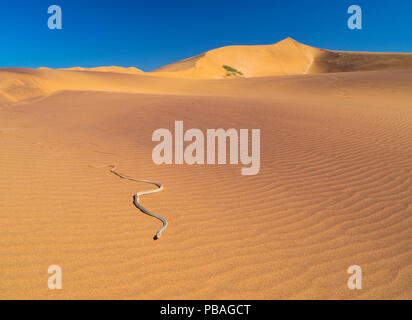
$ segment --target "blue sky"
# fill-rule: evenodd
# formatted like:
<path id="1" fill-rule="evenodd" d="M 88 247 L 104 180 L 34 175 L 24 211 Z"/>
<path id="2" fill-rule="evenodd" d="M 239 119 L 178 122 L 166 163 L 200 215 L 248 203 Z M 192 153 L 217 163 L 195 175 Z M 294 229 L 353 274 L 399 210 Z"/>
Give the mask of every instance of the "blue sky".
<path id="1" fill-rule="evenodd" d="M 85 0 L 14 0 L 0 2 L 0 67 L 34 67 L 47 66 L 52 68 L 77 66 L 90 67 L 106 65 L 135 66 L 146 71 L 189 57 L 220 46 L 240 44 L 244 45 L 271 44 L 290 36 L 296 40 L 317 47 L 340 50 L 367 51 L 412 52 L 412 1 L 408 0 L 267 0 Z M 347 8 L 353 4 L 361 5 L 363 12 L 363 29 L 354 31 L 347 28 Z M 47 26 L 47 8 L 52 4 L 60 5 L 63 12 L 63 30 L 49 30 Z"/>

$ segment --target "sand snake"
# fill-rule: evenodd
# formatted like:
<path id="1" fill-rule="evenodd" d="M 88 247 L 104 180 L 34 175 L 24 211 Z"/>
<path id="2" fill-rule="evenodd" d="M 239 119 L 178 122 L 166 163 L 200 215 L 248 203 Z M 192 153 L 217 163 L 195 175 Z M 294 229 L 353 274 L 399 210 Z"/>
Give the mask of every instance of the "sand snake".
<path id="1" fill-rule="evenodd" d="M 163 190 L 163 186 L 158 183 L 146 180 L 135 179 L 135 178 L 124 175 L 116 171 L 116 165 L 110 165 L 108 166 L 103 166 L 110 168 L 110 172 L 114 174 L 120 178 L 138 182 L 142 182 L 152 184 L 158 187 L 158 189 L 151 190 L 138 192 L 133 196 L 134 201 L 133 202 L 136 207 L 141 211 L 146 214 L 151 216 L 161 221 L 163 225 L 157 232 L 153 238 L 155 240 L 159 239 L 162 233 L 167 227 L 167 223 L 166 219 L 148 210 L 142 206 L 139 202 L 139 196 L 150 194 L 157 193 Z M 89 165 L 90 167 L 97 168 L 103 168 L 99 167 Z"/>

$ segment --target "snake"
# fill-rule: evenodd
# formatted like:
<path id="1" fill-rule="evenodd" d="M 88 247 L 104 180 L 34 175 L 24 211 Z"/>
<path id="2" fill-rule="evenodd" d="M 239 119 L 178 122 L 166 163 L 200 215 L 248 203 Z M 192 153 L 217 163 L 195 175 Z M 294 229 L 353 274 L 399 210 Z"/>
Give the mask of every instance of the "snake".
<path id="1" fill-rule="evenodd" d="M 150 190 L 137 192 L 137 193 L 133 195 L 133 202 L 136 208 L 137 208 L 142 212 L 159 220 L 164 224 L 156 233 L 152 239 L 157 240 L 161 237 L 162 232 L 166 229 L 168 224 L 166 219 L 159 215 L 148 210 L 142 206 L 139 202 L 139 196 L 147 195 L 150 194 L 157 193 L 163 190 L 163 186 L 159 183 L 147 180 L 138 179 L 124 175 L 116 171 L 116 165 L 109 165 L 104 167 L 110 168 L 110 172 L 119 177 L 120 178 L 129 180 L 137 182 L 141 182 L 145 183 L 152 184 L 158 187 L 157 189 Z M 92 166 L 89 167 L 98 168 L 100 167 Z"/>

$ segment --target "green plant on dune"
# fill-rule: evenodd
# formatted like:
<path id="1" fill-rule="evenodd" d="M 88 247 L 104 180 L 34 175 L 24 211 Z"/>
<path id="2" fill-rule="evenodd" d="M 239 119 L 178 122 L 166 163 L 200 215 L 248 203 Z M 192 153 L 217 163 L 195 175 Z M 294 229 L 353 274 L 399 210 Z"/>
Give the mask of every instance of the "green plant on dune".
<path id="1" fill-rule="evenodd" d="M 223 67 L 227 72 L 226 71 L 226 76 L 243 76 L 243 73 L 240 71 L 232 67 L 227 65 L 223 65 Z"/>

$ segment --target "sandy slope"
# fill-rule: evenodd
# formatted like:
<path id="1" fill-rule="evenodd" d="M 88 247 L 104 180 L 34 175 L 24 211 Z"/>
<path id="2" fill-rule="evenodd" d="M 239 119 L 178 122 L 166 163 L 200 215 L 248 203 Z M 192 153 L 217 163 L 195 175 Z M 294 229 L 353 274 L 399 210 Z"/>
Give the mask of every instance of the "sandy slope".
<path id="1" fill-rule="evenodd" d="M 227 80 L 170 79 L 150 76 L 99 72 L 10 69 L 0 71 L 0 196 L 0 298 L 261 298 L 265 299 L 294 298 L 316 299 L 321 298 L 411 298 L 412 256 L 411 252 L 412 206 L 412 70 L 323 74 Z M 184 120 L 185 128 L 260 128 L 262 132 L 262 164 L 259 176 L 240 176 L 240 166 L 155 166 L 151 160 L 153 130 L 164 127 L 172 129 L 175 120 Z M 116 164 L 120 172 L 134 177 L 158 181 L 166 187 L 162 193 L 142 198 L 142 205 L 167 218 L 170 225 L 158 242 L 151 237 L 160 226 L 159 222 L 137 211 L 132 202 L 132 195 L 148 186 L 117 178 L 105 168 L 95 169 L 89 165 L 103 166 Z M 358 263 L 363 269 L 364 290 L 354 291 L 347 290 L 347 267 Z M 58 263 L 63 269 L 63 291 L 54 292 L 47 289 L 47 267 Z"/>
<path id="2" fill-rule="evenodd" d="M 212 78 L 254 77 L 321 73 L 338 72 L 384 70 L 391 70 L 412 68 L 412 53 L 378 53 L 344 52 L 320 49 L 299 43 L 290 37 L 272 45 L 238 46 L 228 46 L 212 50 L 198 56 L 164 66 L 150 73 L 161 76 L 189 78 Z M 229 65 L 242 73 L 240 74 L 228 74 L 222 66 Z"/>
<path id="3" fill-rule="evenodd" d="M 201 55 L 168 65 L 154 71 L 151 73 L 163 76 L 167 76 L 189 78 L 216 78 L 233 77 L 233 75 L 228 76 L 226 71 L 222 66 L 227 65 L 233 67 L 242 73 L 241 77 L 252 77 L 267 76 L 309 73 L 314 59 L 321 54 L 321 50 L 301 44 L 290 38 L 284 40 L 273 45 L 245 46 L 229 46 L 216 49 L 207 52 Z"/>

